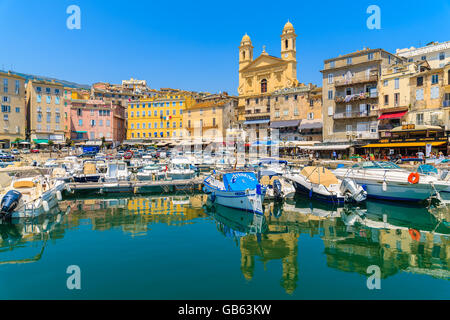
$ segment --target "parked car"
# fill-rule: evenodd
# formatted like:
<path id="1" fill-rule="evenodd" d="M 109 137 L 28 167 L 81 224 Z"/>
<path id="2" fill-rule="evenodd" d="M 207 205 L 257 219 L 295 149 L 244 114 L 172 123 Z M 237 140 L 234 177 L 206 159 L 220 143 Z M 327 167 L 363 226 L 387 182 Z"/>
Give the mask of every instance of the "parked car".
<path id="1" fill-rule="evenodd" d="M 40 150 L 38 149 L 31 149 L 30 152 L 33 153 L 40 153 Z"/>
<path id="2" fill-rule="evenodd" d="M 17 149 L 12 149 L 11 152 L 12 155 L 16 155 L 20 154 L 19 150 Z"/>
<path id="3" fill-rule="evenodd" d="M 86 152 L 81 154 L 77 157 L 82 158 L 93 158 L 97 155 L 96 154 L 95 152 Z"/>
<path id="4" fill-rule="evenodd" d="M 30 149 L 26 148 L 25 148 L 21 150 L 21 153 L 24 154 L 29 154 L 30 153 Z"/>

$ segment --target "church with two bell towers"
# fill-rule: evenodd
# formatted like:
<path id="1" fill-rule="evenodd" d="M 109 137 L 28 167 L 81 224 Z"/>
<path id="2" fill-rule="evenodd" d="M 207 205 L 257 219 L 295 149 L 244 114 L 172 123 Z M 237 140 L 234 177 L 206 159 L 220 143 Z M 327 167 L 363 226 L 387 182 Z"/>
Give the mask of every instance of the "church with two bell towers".
<path id="1" fill-rule="evenodd" d="M 246 112 L 244 107 L 248 105 L 249 99 L 259 96 L 263 97 L 267 96 L 276 91 L 285 88 L 290 88 L 298 86 L 297 73 L 296 46 L 296 35 L 293 25 L 288 21 L 284 27 L 281 36 L 281 58 L 276 57 L 268 54 L 264 47 L 260 56 L 254 59 L 252 42 L 249 36 L 245 34 L 242 39 L 239 48 L 239 85 L 238 90 L 239 98 L 240 120 L 244 120 L 243 117 Z M 262 113 L 266 113 L 267 110 L 258 110 Z"/>

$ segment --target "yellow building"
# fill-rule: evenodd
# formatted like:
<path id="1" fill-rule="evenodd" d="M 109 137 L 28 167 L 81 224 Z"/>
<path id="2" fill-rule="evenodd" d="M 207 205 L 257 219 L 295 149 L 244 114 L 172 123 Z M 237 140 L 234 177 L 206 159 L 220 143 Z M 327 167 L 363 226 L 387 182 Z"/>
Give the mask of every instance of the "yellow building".
<path id="1" fill-rule="evenodd" d="M 186 134 L 183 129 L 183 114 L 185 109 L 193 104 L 195 100 L 192 95 L 181 92 L 177 92 L 155 96 L 157 97 L 139 99 L 128 103 L 128 122 L 127 139 L 154 139 L 183 138 Z"/>

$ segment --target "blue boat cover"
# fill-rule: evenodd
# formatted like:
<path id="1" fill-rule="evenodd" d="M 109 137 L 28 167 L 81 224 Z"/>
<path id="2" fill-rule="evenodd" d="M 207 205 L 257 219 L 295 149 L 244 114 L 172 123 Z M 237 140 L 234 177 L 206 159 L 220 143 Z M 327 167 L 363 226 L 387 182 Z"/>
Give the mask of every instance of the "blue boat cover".
<path id="1" fill-rule="evenodd" d="M 255 173 L 251 172 L 234 172 L 232 173 L 226 173 L 223 177 L 223 181 L 227 191 L 244 191 L 247 189 L 255 190 L 258 183 Z"/>

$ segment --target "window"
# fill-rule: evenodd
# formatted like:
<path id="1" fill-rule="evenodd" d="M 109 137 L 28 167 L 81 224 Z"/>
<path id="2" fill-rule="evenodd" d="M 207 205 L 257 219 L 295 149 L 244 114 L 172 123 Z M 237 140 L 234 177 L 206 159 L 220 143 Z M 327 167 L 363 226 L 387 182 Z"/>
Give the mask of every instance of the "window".
<path id="1" fill-rule="evenodd" d="M 90 126 L 95 126 L 96 122 L 95 120 L 91 120 L 90 124 L 92 125 Z"/>
<path id="2" fill-rule="evenodd" d="M 51 94 L 51 89 L 50 88 L 46 88 L 46 94 Z"/>
<path id="3" fill-rule="evenodd" d="M 346 128 L 347 133 L 349 133 L 353 131 L 353 127 L 352 124 L 348 124 L 347 123 Z"/>
<path id="4" fill-rule="evenodd" d="M 423 84 L 423 77 L 417 77 L 417 86 L 422 86 Z"/>
<path id="5" fill-rule="evenodd" d="M 37 121 L 38 123 L 42 122 L 42 113 L 38 113 L 37 116 Z"/>
<path id="6" fill-rule="evenodd" d="M 46 98 L 46 103 L 49 104 L 51 103 L 51 96 L 47 95 Z"/>
<path id="7" fill-rule="evenodd" d="M 283 111 L 283 115 L 286 116 L 290 115 L 289 114 L 289 110 L 288 109 L 284 109 Z"/>
<path id="8" fill-rule="evenodd" d="M 40 103 L 42 99 L 41 100 L 41 96 L 39 93 L 36 97 L 37 104 L 38 103 Z"/>
<path id="9" fill-rule="evenodd" d="M 399 89 L 399 78 L 396 78 L 394 81 L 395 85 L 395 89 Z"/>
<path id="10" fill-rule="evenodd" d="M 20 107 L 16 107 L 15 109 L 16 113 L 20 113 Z"/>
<path id="11" fill-rule="evenodd" d="M 431 87 L 431 99 L 438 99 L 439 97 L 439 87 L 437 86 L 433 86 L 435 87 Z"/>
<path id="12" fill-rule="evenodd" d="M 331 84 L 332 84 L 334 79 L 333 78 L 333 74 L 329 74 L 328 77 L 328 83 Z"/>
<path id="13" fill-rule="evenodd" d="M 439 82 L 439 78 L 438 74 L 434 74 L 433 76 L 432 74 L 432 79 L 431 83 L 433 84 L 437 84 Z"/>
<path id="14" fill-rule="evenodd" d="M 173 122 L 173 128 L 176 128 L 176 122 Z"/>
<path id="15" fill-rule="evenodd" d="M 261 93 L 266 93 L 267 91 L 267 81 L 266 79 L 262 79 L 261 82 Z"/>
<path id="16" fill-rule="evenodd" d="M 79 126 L 82 126 L 83 124 L 83 120 L 81 119 L 80 118 L 78 122 Z"/>
<path id="17" fill-rule="evenodd" d="M 280 112 L 278 111 L 275 112 L 275 117 L 278 118 L 280 117 Z"/>
<path id="18" fill-rule="evenodd" d="M 18 94 L 19 94 L 20 90 L 20 82 L 21 81 L 17 80 L 15 82 L 15 93 Z"/>
<path id="19" fill-rule="evenodd" d="M 334 91 L 330 90 L 328 92 L 328 100 L 332 100 L 333 98 L 333 92 Z"/>
<path id="20" fill-rule="evenodd" d="M 307 119 L 309 120 L 313 120 L 314 118 L 314 113 L 310 112 L 309 114 L 308 112 Z"/>
<path id="21" fill-rule="evenodd" d="M 418 114 L 416 114 L 416 123 L 419 125 L 423 125 L 423 119 L 424 121 L 423 117 L 424 118 L 422 113 Z"/>
<path id="22" fill-rule="evenodd" d="M 314 100 L 312 99 L 310 99 L 309 103 L 311 108 L 312 107 L 314 106 Z"/>
<path id="23" fill-rule="evenodd" d="M 136 126 L 137 129 L 140 129 L 140 123 L 137 123 Z"/>
<path id="24" fill-rule="evenodd" d="M 134 117 L 134 112 L 131 112 L 131 117 Z"/>
<path id="25" fill-rule="evenodd" d="M 424 98 L 424 90 L 422 89 L 417 89 L 416 92 L 416 100 L 419 101 L 423 100 Z"/>
<path id="26" fill-rule="evenodd" d="M 398 106 L 399 104 L 399 93 L 395 93 L 394 96 L 394 106 Z"/>
<path id="27" fill-rule="evenodd" d="M 299 111 L 297 107 L 294 109 L 294 116 L 298 116 L 299 115 Z"/>
<path id="28" fill-rule="evenodd" d="M 285 97 L 285 101 L 288 101 L 289 98 L 290 97 L 286 95 Z"/>
<path id="29" fill-rule="evenodd" d="M 389 95 L 384 95 L 384 105 L 388 105 L 389 103 Z"/>
<path id="30" fill-rule="evenodd" d="M 330 64 L 330 68 L 335 68 L 335 61 L 331 61 Z"/>
<path id="31" fill-rule="evenodd" d="M 385 87 L 389 86 L 388 85 L 388 80 L 384 80 L 383 85 Z"/>
<path id="32" fill-rule="evenodd" d="M 99 126 L 103 126 L 103 120 L 99 120 Z"/>
<path id="33" fill-rule="evenodd" d="M 372 53 L 368 53 L 368 58 L 369 62 L 371 60 L 373 60 L 374 56 L 374 54 Z"/>
<path id="34" fill-rule="evenodd" d="M 440 61 L 445 60 L 445 52 L 441 52 L 440 54 L 439 52 L 439 60 L 442 60 Z"/>
<path id="35" fill-rule="evenodd" d="M 82 114 L 82 109 L 77 109 L 77 116 L 81 116 Z"/>
<path id="36" fill-rule="evenodd" d="M 426 56 L 425 55 L 421 57 L 421 60 L 424 61 L 426 60 Z"/>
<path id="37" fill-rule="evenodd" d="M 151 129 L 152 125 L 149 121 L 148 125 L 148 129 Z"/>
<path id="38" fill-rule="evenodd" d="M 5 78 L 3 82 L 4 89 L 4 93 L 8 93 L 8 79 Z"/>
<path id="39" fill-rule="evenodd" d="M 51 114 L 49 111 L 47 114 L 46 122 L 49 123 L 51 122 Z"/>
<path id="40" fill-rule="evenodd" d="M 352 63 L 352 57 L 348 57 L 350 58 L 347 58 L 347 65 L 353 64 Z"/>

